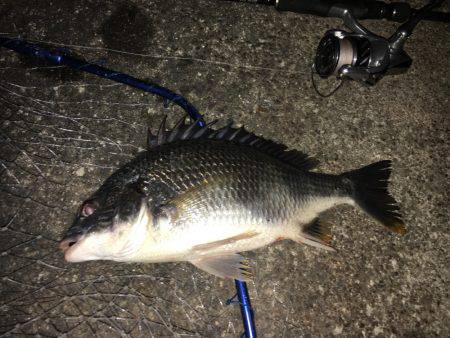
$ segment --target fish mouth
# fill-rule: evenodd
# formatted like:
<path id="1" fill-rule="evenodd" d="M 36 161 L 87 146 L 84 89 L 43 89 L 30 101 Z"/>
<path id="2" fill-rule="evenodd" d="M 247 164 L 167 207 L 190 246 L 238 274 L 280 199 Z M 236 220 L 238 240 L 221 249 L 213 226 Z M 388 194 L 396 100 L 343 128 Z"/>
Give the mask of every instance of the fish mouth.
<path id="1" fill-rule="evenodd" d="M 70 261 L 68 262 L 74 261 L 71 256 L 73 256 L 71 254 L 76 248 L 80 241 L 84 236 L 80 234 L 76 235 L 75 235 L 67 237 L 60 241 L 59 246 L 59 248 L 63 253 L 66 261 Z"/>

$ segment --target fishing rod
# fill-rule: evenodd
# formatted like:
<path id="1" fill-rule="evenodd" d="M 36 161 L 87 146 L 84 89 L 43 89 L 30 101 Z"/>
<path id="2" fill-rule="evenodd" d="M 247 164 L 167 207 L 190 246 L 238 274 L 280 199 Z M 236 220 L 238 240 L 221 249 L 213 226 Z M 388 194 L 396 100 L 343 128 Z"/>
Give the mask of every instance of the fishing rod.
<path id="1" fill-rule="evenodd" d="M 60 50 L 52 51 L 33 43 L 28 42 L 22 39 L 2 37 L 0 35 L 0 46 L 28 56 L 34 57 L 48 61 L 56 65 L 67 66 L 76 70 L 87 72 L 104 78 L 131 86 L 162 97 L 167 101 L 175 103 L 187 112 L 191 119 L 198 122 L 201 127 L 205 125 L 202 115 L 197 108 L 182 96 L 164 87 L 138 79 L 129 75 L 106 68 L 97 64 L 73 57 Z M 244 281 L 235 280 L 235 284 L 242 317 L 245 334 L 246 338 L 257 338 L 253 312 L 248 291 L 247 285 Z"/>
<path id="2" fill-rule="evenodd" d="M 229 1 L 270 6 L 274 7 L 279 11 L 285 11 L 303 14 L 309 14 L 324 17 L 332 17 L 341 18 L 331 11 L 333 6 L 339 5 L 350 10 L 356 19 L 375 19 L 377 20 L 384 19 L 401 23 L 407 21 L 420 11 L 411 7 L 409 3 L 401 2 L 395 2 L 387 3 L 383 1 L 365 0 L 271 0 L 226 0 Z M 423 15 L 422 20 L 450 23 L 450 13 L 435 11 L 429 11 Z"/>

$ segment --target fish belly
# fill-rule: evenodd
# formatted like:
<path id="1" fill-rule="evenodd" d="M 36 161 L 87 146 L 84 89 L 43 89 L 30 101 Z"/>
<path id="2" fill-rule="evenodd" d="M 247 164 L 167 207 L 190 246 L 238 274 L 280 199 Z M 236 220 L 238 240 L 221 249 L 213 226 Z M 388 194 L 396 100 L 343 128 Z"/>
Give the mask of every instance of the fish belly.
<path id="1" fill-rule="evenodd" d="M 282 236 L 286 229 L 278 224 L 269 223 L 257 218 L 249 212 L 239 212 L 222 210 L 221 212 L 212 213 L 201 215 L 186 217 L 174 223 L 169 221 L 165 224 L 159 224 L 157 232 L 150 233 L 137 254 L 130 260 L 144 262 L 189 261 L 200 257 L 217 255 L 227 253 L 234 253 L 252 250 L 263 247 L 275 241 Z"/>

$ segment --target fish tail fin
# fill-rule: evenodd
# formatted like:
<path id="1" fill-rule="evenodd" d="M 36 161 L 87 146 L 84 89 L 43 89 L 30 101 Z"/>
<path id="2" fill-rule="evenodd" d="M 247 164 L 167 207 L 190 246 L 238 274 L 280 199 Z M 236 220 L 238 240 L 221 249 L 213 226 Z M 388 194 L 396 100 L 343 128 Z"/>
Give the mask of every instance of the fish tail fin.
<path id="1" fill-rule="evenodd" d="M 406 231 L 404 223 L 399 212 L 399 208 L 395 199 L 389 194 L 388 189 L 389 178 L 391 171 L 391 161 L 388 160 L 376 162 L 362 168 L 347 172 L 341 175 L 346 179 L 350 180 L 352 188 L 354 201 L 368 214 L 377 220 L 392 232 L 404 235 Z"/>

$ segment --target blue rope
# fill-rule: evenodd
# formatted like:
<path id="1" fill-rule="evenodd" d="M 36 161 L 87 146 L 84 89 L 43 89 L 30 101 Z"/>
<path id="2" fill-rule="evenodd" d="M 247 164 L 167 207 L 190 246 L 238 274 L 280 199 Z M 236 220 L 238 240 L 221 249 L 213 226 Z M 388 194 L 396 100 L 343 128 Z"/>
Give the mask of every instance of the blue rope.
<path id="1" fill-rule="evenodd" d="M 166 88 L 140 80 L 134 77 L 104 67 L 97 64 L 78 59 L 62 53 L 62 51 L 50 51 L 21 39 L 15 39 L 0 37 L 0 47 L 4 47 L 19 53 L 35 57 L 49 61 L 58 65 L 65 65 L 77 70 L 83 71 L 108 79 L 128 85 L 162 97 L 167 101 L 175 103 L 185 110 L 193 120 L 199 120 L 199 125 L 204 126 L 203 117 L 195 107 L 181 95 L 177 94 Z M 235 284 L 242 315 L 245 333 L 246 338 L 256 338 L 256 331 L 254 323 L 254 318 L 246 283 L 241 281 L 235 280 Z"/>

